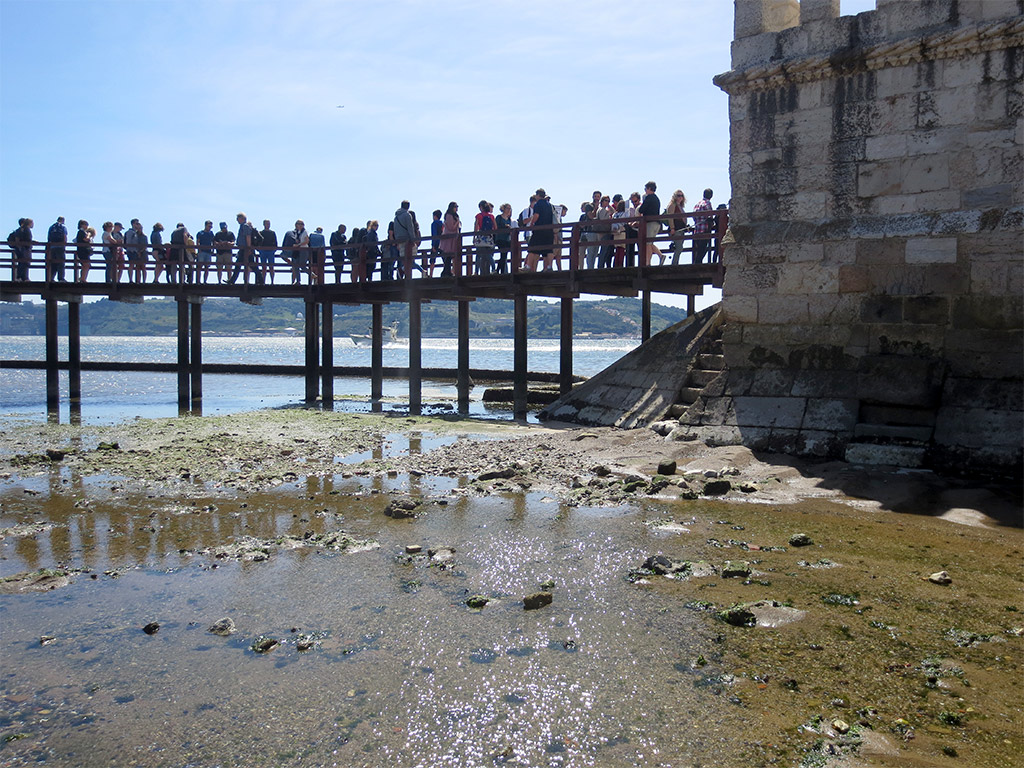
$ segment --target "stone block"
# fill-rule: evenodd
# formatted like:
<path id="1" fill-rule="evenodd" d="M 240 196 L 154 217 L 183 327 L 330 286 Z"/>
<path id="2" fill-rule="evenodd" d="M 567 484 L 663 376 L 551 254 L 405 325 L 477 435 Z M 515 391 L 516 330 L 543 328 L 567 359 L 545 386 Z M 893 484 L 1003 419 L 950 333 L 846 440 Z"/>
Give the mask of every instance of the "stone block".
<path id="1" fill-rule="evenodd" d="M 907 155 L 908 138 L 907 134 L 899 133 L 895 134 L 867 137 L 865 147 L 865 159 L 869 161 L 887 160 L 894 158 L 901 158 Z"/>
<path id="2" fill-rule="evenodd" d="M 947 238 L 911 238 L 906 243 L 905 259 L 907 264 L 926 264 L 957 263 L 957 240 L 954 236 Z"/>
<path id="3" fill-rule="evenodd" d="M 1024 415 L 1019 411 L 977 408 L 942 408 L 938 412 L 934 438 L 936 442 L 946 445 L 957 445 L 974 448 L 1012 447 L 1019 448 L 1024 430 Z"/>
<path id="4" fill-rule="evenodd" d="M 799 17 L 801 26 L 814 22 L 828 21 L 839 18 L 840 12 L 840 4 L 839 0 L 801 0 L 799 9 L 800 15 Z"/>
<path id="5" fill-rule="evenodd" d="M 870 326 L 874 336 L 869 341 L 869 352 L 876 355 L 909 356 L 919 356 L 928 357 L 940 355 L 945 343 L 945 328 L 929 325 L 911 325 L 905 322 L 897 325 L 878 324 Z"/>
<path id="6" fill-rule="evenodd" d="M 873 355 L 861 359 L 857 374 L 859 399 L 869 403 L 905 405 L 920 407 L 932 407 L 937 404 L 941 391 L 941 365 L 937 360 L 903 355 Z"/>
<path id="7" fill-rule="evenodd" d="M 776 290 L 782 296 L 790 296 L 839 293 L 839 268 L 831 265 L 817 264 L 801 264 L 797 266 L 780 269 Z M 806 308 L 803 315 L 806 316 Z"/>
<path id="8" fill-rule="evenodd" d="M 1021 387 L 1020 380 L 983 378 L 975 377 L 971 378 L 948 376 L 944 383 L 942 399 L 944 406 L 967 408 L 976 407 L 1001 410 L 1020 411 L 1024 408 L 1024 387 Z"/>
<path id="9" fill-rule="evenodd" d="M 806 403 L 805 398 L 791 397 L 759 397 L 746 396 L 733 398 L 736 424 L 742 427 L 746 426 L 759 427 L 798 429 L 802 421 Z"/>
<path id="10" fill-rule="evenodd" d="M 789 397 L 792 385 L 794 372 L 786 369 L 765 369 L 756 371 L 748 391 L 749 395 L 755 397 Z"/>
<path id="11" fill-rule="evenodd" d="M 785 297 L 771 295 L 762 297 L 758 302 L 758 323 L 771 325 L 778 324 L 806 323 L 808 319 L 807 298 L 799 298 L 791 296 Z"/>
<path id="12" fill-rule="evenodd" d="M 943 127 L 930 130 L 907 133 L 907 155 L 912 158 L 916 156 L 943 155 L 958 151 L 966 146 L 966 132 L 960 127 Z"/>
<path id="13" fill-rule="evenodd" d="M 857 394 L 857 376 L 850 370 L 808 370 L 795 371 L 791 393 L 794 396 L 813 398 L 833 397 L 838 398 L 854 398 Z"/>
<path id="14" fill-rule="evenodd" d="M 860 321 L 867 323 L 901 323 L 903 319 L 903 301 L 901 297 L 881 294 L 866 296 L 861 303 Z"/>
<path id="15" fill-rule="evenodd" d="M 872 240 L 850 240 L 855 244 L 856 254 L 856 263 L 860 265 L 893 264 L 905 264 L 906 241 L 900 238 L 884 238 Z"/>
<path id="16" fill-rule="evenodd" d="M 936 296 L 919 296 L 917 297 L 904 297 L 903 302 L 903 317 L 905 322 L 909 323 L 941 325 L 945 326 L 948 322 L 950 317 L 950 306 L 948 297 Z"/>
<path id="17" fill-rule="evenodd" d="M 969 331 L 979 329 L 1002 331 L 1020 330 L 1024 324 L 1024 299 L 1019 293 L 1007 295 L 973 295 L 958 297 L 953 300 L 951 324 L 952 329 Z"/>
<path id="18" fill-rule="evenodd" d="M 998 184 L 972 189 L 968 189 L 963 192 L 963 203 L 965 207 L 978 208 L 1008 207 L 1014 204 L 1014 195 L 1017 185 L 1009 184 Z"/>
<path id="19" fill-rule="evenodd" d="M 902 179 L 900 186 L 900 190 L 905 193 L 912 193 L 947 189 L 950 183 L 949 170 L 949 157 L 939 153 L 902 159 L 900 172 Z"/>
<path id="20" fill-rule="evenodd" d="M 796 450 L 799 455 L 808 456 L 825 459 L 838 459 L 842 457 L 846 444 L 845 439 L 833 432 L 801 429 L 797 437 Z"/>
<path id="21" fill-rule="evenodd" d="M 993 149 L 1016 150 L 1016 132 L 1011 128 L 1001 128 L 988 128 L 969 130 L 966 136 L 967 146 L 972 149 Z"/>
<path id="22" fill-rule="evenodd" d="M 726 322 L 749 323 L 757 323 L 758 307 L 758 300 L 756 296 L 727 296 L 723 295 L 722 304 Z"/>
<path id="23" fill-rule="evenodd" d="M 859 318 L 861 299 L 851 294 L 837 295 L 808 296 L 808 319 L 811 324 L 849 324 L 854 322 Z"/>
<path id="24" fill-rule="evenodd" d="M 884 445 L 872 443 L 849 443 L 845 452 L 845 459 L 848 463 L 859 465 L 892 466 L 910 468 L 918 468 L 924 466 L 925 454 L 925 448 L 916 446 Z"/>
<path id="25" fill-rule="evenodd" d="M 778 278 L 778 269 L 773 265 L 767 264 L 730 269 L 726 274 L 723 293 L 750 294 L 756 294 L 774 291 Z"/>
<path id="26" fill-rule="evenodd" d="M 699 437 L 708 446 L 750 445 L 750 443 L 741 430 L 735 426 L 709 426 L 700 428 Z"/>
<path id="27" fill-rule="evenodd" d="M 869 269 L 868 267 L 852 265 L 842 265 L 839 269 L 839 283 L 838 287 L 840 294 L 861 293 L 868 291 L 872 286 Z"/>
<path id="28" fill-rule="evenodd" d="M 972 263 L 985 262 L 993 262 L 1020 261 L 1022 233 L 1018 227 L 1016 231 L 998 229 L 982 233 L 961 235 L 961 247 Z"/>
<path id="29" fill-rule="evenodd" d="M 857 243 L 851 240 L 842 240 L 840 241 L 830 241 L 822 244 L 822 262 L 826 264 L 841 265 L 850 265 L 856 263 L 857 257 Z M 840 280 L 842 283 L 842 274 L 840 274 Z"/>
<path id="30" fill-rule="evenodd" d="M 734 402 L 734 398 L 728 397 L 719 397 L 715 398 L 706 398 L 705 405 L 700 421 L 701 425 L 716 425 L 733 426 L 737 425 L 736 412 Z"/>
<path id="31" fill-rule="evenodd" d="M 824 245 L 821 243 L 791 243 L 789 252 L 788 261 L 791 263 L 804 263 L 808 262 L 817 263 L 824 263 Z"/>
<path id="32" fill-rule="evenodd" d="M 863 163 L 858 167 L 857 188 L 857 194 L 861 197 L 876 197 L 882 195 L 892 195 L 901 191 L 902 172 L 901 168 L 903 161 L 899 159 Z"/>
<path id="33" fill-rule="evenodd" d="M 808 398 L 802 424 L 803 429 L 820 430 L 835 432 L 848 432 L 852 431 L 857 422 L 859 401 L 855 399 L 845 399 L 825 397 L 821 398 Z"/>
<path id="34" fill-rule="evenodd" d="M 799 440 L 799 430 L 790 428 L 772 428 L 767 449 L 769 452 L 787 455 L 794 455 L 797 451 L 797 447 Z"/>
<path id="35" fill-rule="evenodd" d="M 788 212 L 792 218 L 803 220 L 814 220 L 826 218 L 830 196 L 827 192 L 809 191 L 801 191 L 791 196 Z"/>

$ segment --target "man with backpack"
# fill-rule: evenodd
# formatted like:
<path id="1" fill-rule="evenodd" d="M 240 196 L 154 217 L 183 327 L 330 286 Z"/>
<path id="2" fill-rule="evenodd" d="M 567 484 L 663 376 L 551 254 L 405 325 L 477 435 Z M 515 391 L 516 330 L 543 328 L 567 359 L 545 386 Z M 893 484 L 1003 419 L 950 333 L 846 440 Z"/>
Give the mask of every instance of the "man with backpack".
<path id="1" fill-rule="evenodd" d="M 31 229 L 34 223 L 30 218 L 21 218 L 17 229 L 11 232 L 8 236 L 7 241 L 12 250 L 12 262 L 13 280 L 17 282 L 24 282 L 29 280 L 29 269 L 31 265 L 31 258 L 32 236 Z"/>
<path id="2" fill-rule="evenodd" d="M 65 276 L 66 258 L 66 245 L 68 241 L 68 235 L 62 215 L 48 229 L 46 252 L 47 282 L 55 280 L 59 282 L 66 282 Z"/>
<path id="3" fill-rule="evenodd" d="M 399 253 L 398 266 L 399 277 L 407 276 L 405 266 L 409 265 L 409 275 L 411 278 L 411 269 L 416 266 L 414 256 L 419 244 L 420 236 L 414 213 L 410 209 L 411 203 L 404 199 L 395 214 L 394 223 L 394 234 Z"/>

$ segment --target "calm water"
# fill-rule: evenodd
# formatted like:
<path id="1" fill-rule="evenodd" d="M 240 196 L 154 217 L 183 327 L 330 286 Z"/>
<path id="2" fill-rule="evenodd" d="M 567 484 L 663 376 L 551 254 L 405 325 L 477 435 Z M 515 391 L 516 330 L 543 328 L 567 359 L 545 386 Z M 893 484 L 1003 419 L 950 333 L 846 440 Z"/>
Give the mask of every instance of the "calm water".
<path id="1" fill-rule="evenodd" d="M 177 415 L 176 375 L 172 373 L 110 372 L 82 372 L 82 423 L 109 423 L 133 417 L 161 417 Z M 300 402 L 304 393 L 301 376 L 208 375 L 204 376 L 204 414 L 223 414 L 265 407 L 277 407 Z M 205 363 L 254 363 L 302 365 L 304 358 L 304 339 L 300 337 L 210 337 L 203 340 L 203 358 Z M 142 338 L 82 336 L 82 361 L 176 362 L 176 339 L 171 337 Z M 45 420 L 45 372 L 3 369 L 0 373 L 0 421 Z M 574 343 L 574 372 L 588 377 L 610 365 L 638 345 L 638 339 L 579 340 Z M 470 361 L 471 368 L 509 370 L 513 368 L 513 343 L 511 339 L 471 340 Z M 337 407 L 349 410 L 368 410 L 369 379 L 339 378 L 335 383 Z M 0 359 L 38 360 L 44 358 L 44 338 L 0 336 Z M 454 369 L 457 364 L 457 342 L 453 339 L 423 339 L 422 366 Z M 559 364 L 558 340 L 531 340 L 528 346 L 528 367 L 530 371 L 557 372 Z M 336 366 L 369 366 L 371 350 L 344 337 L 335 339 L 334 356 Z M 454 382 L 423 381 L 423 405 L 451 404 L 457 396 Z M 383 365 L 406 366 L 409 360 L 406 340 L 384 344 Z M 384 380 L 384 396 L 399 408 L 408 402 L 408 386 L 405 380 Z M 481 401 L 484 386 L 476 386 L 471 393 L 471 414 L 486 415 L 489 411 Z M 67 373 L 61 372 L 61 421 L 68 421 Z M 67 360 L 67 338 L 60 337 L 60 358 Z"/>

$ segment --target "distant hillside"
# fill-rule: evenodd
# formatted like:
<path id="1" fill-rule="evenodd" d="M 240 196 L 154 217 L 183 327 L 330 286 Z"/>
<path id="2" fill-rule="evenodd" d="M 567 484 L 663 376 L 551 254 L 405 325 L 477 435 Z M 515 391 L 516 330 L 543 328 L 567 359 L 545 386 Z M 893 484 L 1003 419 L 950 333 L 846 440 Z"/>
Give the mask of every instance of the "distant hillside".
<path id="1" fill-rule="evenodd" d="M 203 305 L 203 332 L 215 335 L 281 335 L 302 332 L 304 303 L 301 299 L 267 299 L 262 306 L 252 306 L 233 299 L 208 299 Z M 103 299 L 98 302 L 83 304 L 81 310 L 82 334 L 119 336 L 173 335 L 176 331 L 177 311 L 173 299 L 151 299 L 138 306 Z M 615 298 L 597 301 L 577 301 L 574 305 L 574 332 L 576 336 L 609 337 L 635 337 L 640 335 L 641 300 L 632 298 Z M 470 335 L 476 338 L 511 338 L 513 329 L 513 302 L 499 299 L 479 299 L 470 303 Z M 0 304 L 0 335 L 31 335 L 44 333 L 43 305 L 26 302 L 19 305 Z M 422 330 L 425 337 L 451 338 L 457 336 L 457 302 L 437 301 L 422 305 Z M 560 330 L 560 304 L 531 300 L 528 304 L 528 333 L 531 338 L 557 338 Z M 371 307 L 334 305 L 334 330 L 336 335 L 367 333 L 371 322 Z M 652 304 L 652 331 L 656 332 L 685 318 L 684 309 Z M 403 303 L 384 306 L 384 325 L 397 322 L 401 337 L 408 333 L 408 309 Z M 59 328 L 66 329 L 66 304 L 59 306 Z"/>

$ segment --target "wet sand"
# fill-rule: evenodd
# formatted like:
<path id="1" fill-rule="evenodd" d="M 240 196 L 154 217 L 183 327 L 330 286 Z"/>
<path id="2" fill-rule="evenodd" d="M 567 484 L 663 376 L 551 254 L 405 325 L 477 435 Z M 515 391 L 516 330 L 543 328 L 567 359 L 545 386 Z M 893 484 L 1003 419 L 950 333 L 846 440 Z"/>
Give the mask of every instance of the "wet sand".
<path id="1" fill-rule="evenodd" d="M 25 426 L 7 431 L 0 452 L 1 763 L 65 765 L 766 765 L 1014 766 L 1022 753 L 1022 591 L 1020 499 L 1004 488 L 972 486 L 927 474 L 808 463 L 741 450 L 668 442 L 652 433 L 285 410 L 226 417 L 134 421 L 112 427 Z M 526 612 L 522 598 L 539 590 L 552 594 L 552 604 Z M 221 617 L 232 617 L 238 631 L 226 638 L 206 631 Z M 281 642 L 266 654 L 252 650 L 260 637 Z M 666 459 L 678 464 L 671 476 L 656 473 Z M 949 585 L 927 580 L 943 570 Z M 790 544 L 798 532 L 813 543 Z"/>

